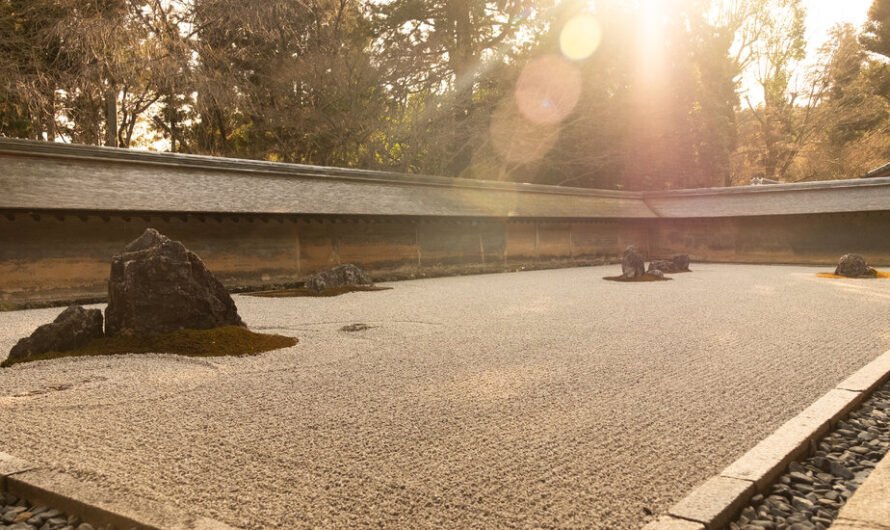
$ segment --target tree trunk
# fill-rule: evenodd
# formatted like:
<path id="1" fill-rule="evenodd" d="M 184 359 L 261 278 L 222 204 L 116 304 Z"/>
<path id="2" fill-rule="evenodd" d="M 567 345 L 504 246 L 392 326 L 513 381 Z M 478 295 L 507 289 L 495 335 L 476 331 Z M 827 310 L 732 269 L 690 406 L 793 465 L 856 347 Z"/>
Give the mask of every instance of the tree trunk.
<path id="1" fill-rule="evenodd" d="M 470 165 L 472 158 L 472 147 L 470 143 L 468 122 L 472 108 L 473 93 L 475 78 L 475 60 L 473 46 L 473 28 L 469 10 L 470 6 L 468 0 L 453 0 L 448 2 L 448 14 L 454 30 L 453 49 L 449 54 L 455 77 L 455 90 L 453 110 L 453 131 L 448 170 L 451 175 L 458 176 Z"/>
<path id="2" fill-rule="evenodd" d="M 117 102 L 117 94 L 113 87 L 109 86 L 105 92 L 105 146 L 112 147 L 118 147 Z"/>

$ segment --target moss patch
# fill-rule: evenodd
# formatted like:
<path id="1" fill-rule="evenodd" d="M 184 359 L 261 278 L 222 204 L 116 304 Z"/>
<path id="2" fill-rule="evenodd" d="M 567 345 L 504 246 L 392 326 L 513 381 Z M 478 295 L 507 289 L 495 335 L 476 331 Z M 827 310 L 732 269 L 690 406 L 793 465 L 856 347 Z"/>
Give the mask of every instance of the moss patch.
<path id="1" fill-rule="evenodd" d="M 229 326 L 203 330 L 185 329 L 166 334 L 149 337 L 103 337 L 92 341 L 83 347 L 63 352 L 51 352 L 22 359 L 4 361 L 0 367 L 7 367 L 18 363 L 76 356 L 114 355 L 136 353 L 166 353 L 202 357 L 253 355 L 273 350 L 294 346 L 299 341 L 295 338 L 278 335 L 256 333 L 240 326 Z"/>
<path id="2" fill-rule="evenodd" d="M 353 292 L 364 292 L 390 290 L 392 287 L 360 286 L 343 287 L 327 289 L 319 293 L 304 287 L 299 288 L 264 291 L 249 293 L 244 294 L 250 296 L 277 298 L 302 297 L 331 297 Z"/>
<path id="3" fill-rule="evenodd" d="M 618 276 L 604 277 L 604 280 L 620 282 L 643 282 L 664 281 L 668 281 L 673 279 L 666 276 L 660 277 L 646 273 L 641 276 L 637 278 L 631 279 L 627 279 L 622 275 Z"/>
<path id="4" fill-rule="evenodd" d="M 867 276 L 856 278 L 852 278 L 832 273 L 817 273 L 817 277 L 823 278 L 834 279 L 890 279 L 890 273 L 886 272 L 878 271 L 877 272 L 876 276 Z"/>

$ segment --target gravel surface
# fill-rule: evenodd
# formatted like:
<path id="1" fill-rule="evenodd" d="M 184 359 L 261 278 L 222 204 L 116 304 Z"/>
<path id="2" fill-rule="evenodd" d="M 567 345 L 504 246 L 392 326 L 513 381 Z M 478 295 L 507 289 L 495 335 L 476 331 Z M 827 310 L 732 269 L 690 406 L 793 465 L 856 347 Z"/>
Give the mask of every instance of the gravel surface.
<path id="1" fill-rule="evenodd" d="M 701 264 L 670 282 L 620 284 L 600 279 L 619 270 L 614 266 L 432 279 L 393 283 L 394 290 L 321 298 L 274 299 L 237 296 L 240 313 L 253 329 L 299 336 L 298 346 L 249 358 L 195 359 L 161 355 L 68 359 L 19 365 L 0 372 L 1 450 L 112 487 L 118 494 L 145 497 L 245 528 L 356 527 L 551 527 L 636 528 L 674 503 L 857 369 L 890 348 L 890 280 L 820 280 L 814 268 Z M 0 352 L 61 310 L 43 309 L 0 314 Z M 344 333 L 342 326 L 364 322 L 371 329 Z"/>
<path id="2" fill-rule="evenodd" d="M 853 412 L 820 442 L 813 456 L 801 462 L 793 462 L 783 476 L 771 487 L 767 496 L 757 495 L 737 520 L 730 525 L 730 530 L 824 530 L 830 527 L 838 515 L 839 510 L 861 485 L 890 448 L 890 384 L 885 384 Z"/>

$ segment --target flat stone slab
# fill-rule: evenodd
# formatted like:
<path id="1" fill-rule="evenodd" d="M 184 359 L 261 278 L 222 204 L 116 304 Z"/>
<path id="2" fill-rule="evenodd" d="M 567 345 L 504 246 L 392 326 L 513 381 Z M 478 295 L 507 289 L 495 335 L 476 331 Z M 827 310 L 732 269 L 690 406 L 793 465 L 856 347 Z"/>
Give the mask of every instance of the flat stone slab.
<path id="1" fill-rule="evenodd" d="M 0 452 L 0 489 L 5 488 L 6 480 L 7 477 L 14 474 L 23 472 L 31 469 L 35 469 L 37 466 L 29 462 L 5 453 Z"/>
<path id="2" fill-rule="evenodd" d="M 192 517 L 188 513 L 145 499 L 131 499 L 126 495 L 75 479 L 69 475 L 46 469 L 37 469 L 22 472 L 8 477 L 5 489 L 14 496 L 26 498 L 33 503 L 47 505 L 101 526 L 110 525 L 119 528 L 137 528 L 165 530 L 237 530 L 229 525 L 203 517 Z"/>
<path id="3" fill-rule="evenodd" d="M 862 399 L 862 393 L 833 389 L 775 431 L 722 471 L 721 476 L 754 482 L 758 491 L 763 491 L 780 476 L 790 462 L 803 456 L 809 452 L 812 442 L 828 433 L 831 425 L 858 405 Z"/>
<path id="4" fill-rule="evenodd" d="M 831 530 L 885 530 L 890 529 L 890 457 L 885 456 L 855 493 L 847 502 L 840 511 L 838 517 L 832 526 Z"/>
<path id="5" fill-rule="evenodd" d="M 729 524 L 735 514 L 748 500 L 753 495 L 754 487 L 753 482 L 724 477 L 713 477 L 693 491 L 670 509 L 669 515 L 703 524 L 707 530 L 718 530 Z"/>

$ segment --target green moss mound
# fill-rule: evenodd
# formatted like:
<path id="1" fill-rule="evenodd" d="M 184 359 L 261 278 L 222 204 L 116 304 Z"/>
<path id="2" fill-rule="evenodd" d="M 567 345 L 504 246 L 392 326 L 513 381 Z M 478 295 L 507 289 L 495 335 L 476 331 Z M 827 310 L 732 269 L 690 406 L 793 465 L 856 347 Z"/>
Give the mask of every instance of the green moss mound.
<path id="1" fill-rule="evenodd" d="M 256 333 L 240 326 L 229 326 L 203 330 L 185 329 L 166 334 L 148 337 L 105 337 L 94 340 L 81 348 L 60 352 L 51 352 L 22 359 L 4 361 L 0 367 L 6 367 L 25 362 L 79 356 L 114 355 L 136 353 L 168 353 L 188 356 L 207 357 L 253 355 L 273 350 L 294 346 L 299 341 L 295 338 L 278 335 Z"/>
<path id="2" fill-rule="evenodd" d="M 245 295 L 251 296 L 275 298 L 304 297 L 331 297 L 353 292 L 365 292 L 389 290 L 393 288 L 389 287 L 363 286 L 348 286 L 344 287 L 326 289 L 321 292 L 316 292 L 307 288 L 298 288 L 277 290 L 263 291 L 251 293 L 245 293 Z"/>
<path id="3" fill-rule="evenodd" d="M 623 275 L 619 276 L 603 277 L 604 280 L 620 282 L 626 282 L 630 283 L 641 282 L 668 281 L 673 279 L 666 276 L 661 278 L 650 274 L 646 273 L 641 276 L 637 278 L 631 279 L 626 279 Z"/>

